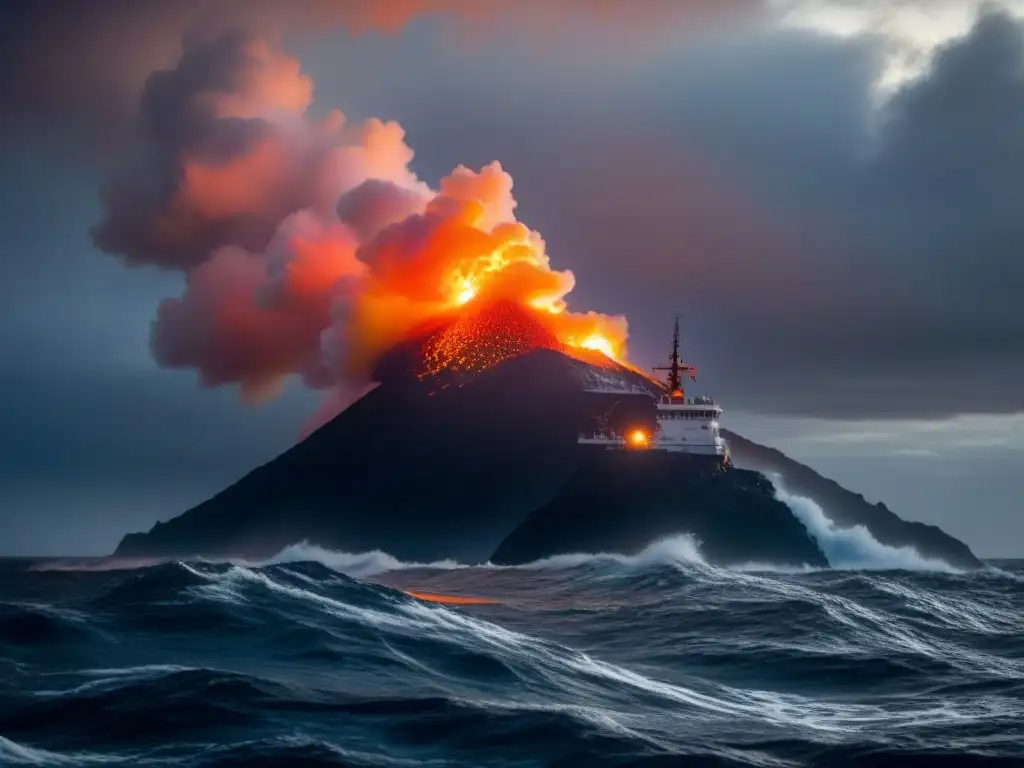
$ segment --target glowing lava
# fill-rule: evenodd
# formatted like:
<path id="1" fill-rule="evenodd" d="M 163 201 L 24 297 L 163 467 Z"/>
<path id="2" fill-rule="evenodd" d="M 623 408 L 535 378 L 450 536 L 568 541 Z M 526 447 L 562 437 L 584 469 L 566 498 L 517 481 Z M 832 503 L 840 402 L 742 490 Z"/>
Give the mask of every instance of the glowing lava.
<path id="1" fill-rule="evenodd" d="M 634 370 L 631 366 L 618 360 L 622 347 L 612 338 L 592 328 L 608 318 L 600 315 L 574 315 L 548 303 L 543 310 L 532 303 L 524 304 L 511 300 L 486 301 L 486 296 L 472 295 L 466 287 L 467 300 L 460 293 L 456 301 L 458 314 L 454 320 L 428 336 L 422 347 L 420 378 L 448 376 L 461 383 L 464 378 L 483 371 L 504 361 L 538 349 L 547 349 L 563 353 L 592 365 L 607 367 L 621 366 Z"/>
<path id="2" fill-rule="evenodd" d="M 503 361 L 537 349 L 548 349 L 563 351 L 563 345 L 545 324 L 539 312 L 504 300 L 481 307 L 471 307 L 451 324 L 428 339 L 423 354 L 425 370 L 421 375 L 462 374 L 478 373 Z"/>

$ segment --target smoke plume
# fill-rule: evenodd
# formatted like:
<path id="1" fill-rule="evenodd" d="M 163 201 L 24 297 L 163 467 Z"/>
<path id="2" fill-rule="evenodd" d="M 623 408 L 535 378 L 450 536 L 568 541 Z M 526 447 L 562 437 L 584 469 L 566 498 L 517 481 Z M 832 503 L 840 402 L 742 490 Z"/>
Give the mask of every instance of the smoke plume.
<path id="1" fill-rule="evenodd" d="M 273 394 L 287 376 L 299 375 L 309 387 L 329 390 L 328 402 L 341 405 L 367 390 L 377 358 L 431 320 L 454 318 L 488 302 L 514 302 L 533 314 L 562 346 L 599 351 L 614 359 L 624 359 L 627 328 L 624 318 L 567 312 L 565 297 L 575 285 L 572 272 L 553 270 L 540 235 L 516 219 L 512 179 L 497 162 L 476 170 L 459 166 L 433 189 L 408 168 L 413 155 L 399 124 L 372 119 L 354 124 L 338 111 L 316 120 L 307 115 L 314 89 L 297 62 L 267 40 L 231 31 L 210 40 L 190 41 L 176 67 L 154 73 L 147 81 L 137 117 L 137 142 L 125 163 L 112 174 L 102 189 L 103 217 L 91 233 L 97 246 L 129 263 L 183 272 L 186 284 L 184 295 L 160 303 L 152 329 L 152 352 L 161 367 L 195 369 L 203 386 L 237 385 L 244 399 L 254 402 Z"/>

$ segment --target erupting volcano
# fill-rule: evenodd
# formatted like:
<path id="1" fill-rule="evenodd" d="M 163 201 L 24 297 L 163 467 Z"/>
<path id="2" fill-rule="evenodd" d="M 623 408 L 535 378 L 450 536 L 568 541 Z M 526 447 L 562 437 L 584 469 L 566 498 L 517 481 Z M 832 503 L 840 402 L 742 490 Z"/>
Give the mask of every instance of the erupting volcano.
<path id="1" fill-rule="evenodd" d="M 151 265 L 184 273 L 184 295 L 160 302 L 150 343 L 158 365 L 194 370 L 203 386 L 235 386 L 249 403 L 272 395 L 292 375 L 328 395 L 300 443 L 207 501 L 144 534 L 125 536 L 119 555 L 268 555 L 300 540 L 352 551 L 384 550 L 405 560 L 486 559 L 517 526 L 525 526 L 500 553 L 506 561 L 575 543 L 613 548 L 636 545 L 670 529 L 706 535 L 720 557 L 757 557 L 767 537 L 756 527 L 792 517 L 753 474 L 734 469 L 706 482 L 691 477 L 690 516 L 679 516 L 678 460 L 632 451 L 633 473 L 615 473 L 620 457 L 587 458 L 579 452 L 578 434 L 622 392 L 663 394 L 660 386 L 627 365 L 625 317 L 569 310 L 567 298 L 576 283 L 572 272 L 553 268 L 542 236 L 517 219 L 511 177 L 497 161 L 476 170 L 459 166 L 432 185 L 412 171 L 413 153 L 399 124 L 373 119 L 354 123 L 337 111 L 318 118 L 310 113 L 314 87 L 297 62 L 268 41 L 237 33 L 187 39 L 178 65 L 148 77 L 124 164 L 107 179 L 101 195 L 104 216 L 91 233 L 97 246 L 133 265 Z M 813 562 L 818 552 L 790 520 L 775 554 L 788 562 Z M 615 418 L 636 429 L 632 406 L 616 402 Z M 590 501 L 602 506 L 604 518 L 572 540 L 592 519 Z M 650 477 L 651 492 L 644 497 L 633 480 Z M 742 552 L 732 531 L 749 526 Z M 537 540 L 537 531 L 559 531 L 551 540 Z"/>
<path id="2" fill-rule="evenodd" d="M 138 152 L 107 180 L 102 195 L 104 218 L 92 231 L 96 245 L 134 265 L 149 264 L 185 273 L 185 295 L 161 301 L 152 330 L 151 349 L 160 366 L 195 370 L 203 386 L 236 386 L 249 403 L 271 396 L 286 377 L 298 375 L 309 386 L 333 394 L 363 390 L 375 381 L 386 356 L 433 331 L 416 374 L 471 373 L 529 349 L 596 351 L 599 359 L 626 360 L 626 318 L 569 310 L 566 299 L 576 283 L 571 271 L 553 269 L 542 236 L 517 219 L 512 179 L 497 161 L 476 170 L 459 166 L 431 186 L 409 167 L 414 155 L 399 124 L 373 119 L 355 123 L 336 111 L 318 119 L 308 113 L 314 89 L 297 62 L 267 41 L 234 32 L 211 39 L 188 40 L 178 66 L 152 74 L 140 103 Z"/>

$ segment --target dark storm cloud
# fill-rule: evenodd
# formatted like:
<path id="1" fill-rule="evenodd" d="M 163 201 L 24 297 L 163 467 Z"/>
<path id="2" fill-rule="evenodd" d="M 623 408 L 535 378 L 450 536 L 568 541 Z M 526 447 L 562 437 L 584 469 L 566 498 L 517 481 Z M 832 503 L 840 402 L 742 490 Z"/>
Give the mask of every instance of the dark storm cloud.
<path id="1" fill-rule="evenodd" d="M 848 145 L 848 166 L 808 153 L 802 178 L 813 174 L 828 179 L 833 191 L 802 201 L 826 223 L 834 241 L 818 258 L 832 258 L 833 277 L 817 287 L 836 301 L 794 326 L 778 328 L 775 338 L 799 339 L 798 348 L 755 335 L 748 349 L 752 361 L 764 364 L 773 359 L 821 382 L 815 400 L 828 401 L 830 390 L 847 413 L 872 410 L 887 416 L 909 411 L 935 415 L 963 411 L 1018 411 L 1024 409 L 1024 395 L 1014 383 L 1024 374 L 1024 260 L 1024 219 L 1019 190 L 1024 173 L 1024 78 L 1021 25 L 1004 13 L 984 12 L 969 34 L 937 53 L 928 74 L 896 93 L 880 115 L 873 142 Z M 781 400 L 784 392 L 768 395 Z"/>
<path id="2" fill-rule="evenodd" d="M 565 0 L 555 3 L 545 0 L 389 0 L 269 0 L 95 0 L 36 0 L 4 4 L 0 9 L 0 105 L 0 128 L 36 137 L 47 133 L 62 148 L 106 155 L 116 154 L 129 133 L 137 98 L 150 72 L 173 65 L 184 40 L 208 38 L 241 26 L 255 34 L 273 37 L 297 33 L 317 35 L 340 26 L 357 34 L 368 31 L 391 33 L 420 17 L 442 17 L 463 20 L 476 28 L 489 21 L 520 22 L 540 30 L 593 18 L 623 38 L 639 39 L 674 25 L 758 10 L 762 0 L 648 0 L 640 4 L 627 0 Z M 72 142 L 67 130 L 68 126 L 75 128 Z"/>

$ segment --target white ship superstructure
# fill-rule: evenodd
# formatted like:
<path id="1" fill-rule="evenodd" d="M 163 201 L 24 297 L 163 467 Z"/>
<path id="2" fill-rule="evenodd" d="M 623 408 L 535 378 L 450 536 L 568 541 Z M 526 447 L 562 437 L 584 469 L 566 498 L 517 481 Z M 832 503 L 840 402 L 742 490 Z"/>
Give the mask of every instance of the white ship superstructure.
<path id="1" fill-rule="evenodd" d="M 679 323 L 677 318 L 674 330 L 673 347 L 669 366 L 654 369 L 669 372 L 662 391 L 655 404 L 655 423 L 653 429 L 639 424 L 622 430 L 611 429 L 605 423 L 593 432 L 578 436 L 578 443 L 582 445 L 603 446 L 611 450 L 653 450 L 728 458 L 728 447 L 719 430 L 719 420 L 723 410 L 710 396 L 687 397 L 683 383 L 684 374 L 696 382 L 696 368 L 679 361 Z"/>

